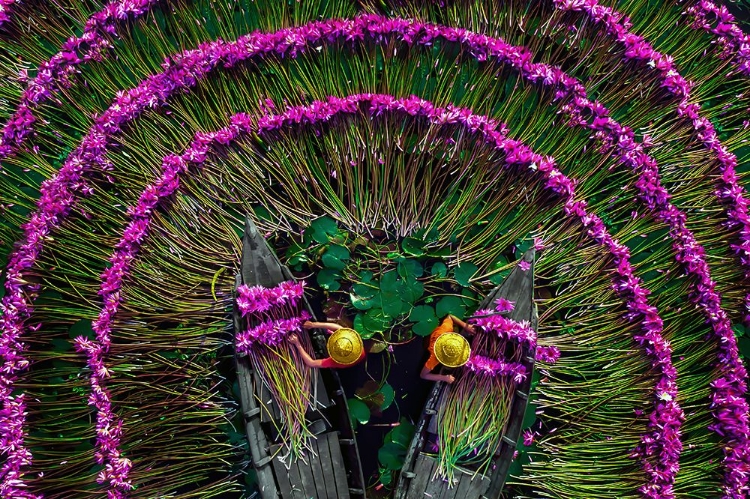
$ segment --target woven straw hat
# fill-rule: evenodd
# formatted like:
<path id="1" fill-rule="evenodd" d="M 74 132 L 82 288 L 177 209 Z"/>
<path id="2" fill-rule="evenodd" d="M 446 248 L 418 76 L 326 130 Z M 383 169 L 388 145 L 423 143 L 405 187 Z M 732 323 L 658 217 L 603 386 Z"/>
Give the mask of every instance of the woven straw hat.
<path id="1" fill-rule="evenodd" d="M 455 333 L 445 333 L 437 338 L 434 347 L 434 354 L 440 363 L 447 367 L 458 367 L 464 365 L 468 360 L 471 351 L 469 343 L 462 335 Z"/>
<path id="2" fill-rule="evenodd" d="M 327 346 L 329 354 L 333 360 L 340 364 L 347 365 L 355 363 L 361 355 L 364 348 L 362 340 L 359 334 L 352 329 L 346 328 L 342 328 L 333 333 L 329 338 L 327 342 Z"/>

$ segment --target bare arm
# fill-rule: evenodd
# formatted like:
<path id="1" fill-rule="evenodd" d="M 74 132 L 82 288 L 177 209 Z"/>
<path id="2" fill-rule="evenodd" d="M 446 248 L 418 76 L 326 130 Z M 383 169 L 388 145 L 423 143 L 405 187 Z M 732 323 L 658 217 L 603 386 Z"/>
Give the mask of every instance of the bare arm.
<path id="1" fill-rule="evenodd" d="M 463 329 L 469 333 L 473 335 L 475 332 L 475 330 L 473 326 L 469 325 L 465 322 L 453 315 L 449 315 L 456 324 L 457 324 Z"/>
<path id="2" fill-rule="evenodd" d="M 336 323 L 328 322 L 317 322 L 307 321 L 301 326 L 306 329 L 311 329 L 315 328 L 327 330 L 329 334 L 334 331 L 335 331 L 340 329 L 344 327 Z"/>
<path id="3" fill-rule="evenodd" d="M 295 334 L 291 334 L 289 338 L 290 343 L 291 343 L 295 346 L 303 361 L 308 367 L 313 368 L 319 368 L 323 367 L 323 359 L 313 359 L 304 348 L 301 344 L 298 338 Z"/>
<path id="4" fill-rule="evenodd" d="M 455 381 L 455 377 L 452 375 L 444 375 L 431 373 L 427 367 L 423 367 L 422 371 L 420 373 L 420 377 L 425 380 L 438 382 L 439 381 L 443 381 L 450 384 Z"/>

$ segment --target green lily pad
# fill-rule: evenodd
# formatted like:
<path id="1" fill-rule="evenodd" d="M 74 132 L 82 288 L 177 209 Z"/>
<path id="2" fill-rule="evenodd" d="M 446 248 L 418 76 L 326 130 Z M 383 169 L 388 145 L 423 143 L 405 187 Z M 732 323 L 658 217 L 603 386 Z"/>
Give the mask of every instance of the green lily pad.
<path id="1" fill-rule="evenodd" d="M 406 448 L 392 442 L 386 442 L 378 451 L 378 459 L 381 465 L 387 469 L 394 470 L 399 470 L 403 466 L 406 454 Z"/>
<path id="2" fill-rule="evenodd" d="M 412 237 L 406 237 L 402 242 L 402 247 L 405 252 L 410 255 L 415 256 L 423 256 L 424 252 L 425 241 Z"/>
<path id="3" fill-rule="evenodd" d="M 338 280 L 341 276 L 337 270 L 327 268 L 323 268 L 317 275 L 316 278 L 319 285 L 324 289 L 331 291 L 337 291 L 340 287 L 340 283 Z"/>
<path id="4" fill-rule="evenodd" d="M 402 297 L 404 301 L 411 305 L 411 304 L 415 303 L 423 296 L 424 292 L 424 283 L 414 280 L 405 282 L 403 288 L 402 293 Z"/>
<path id="5" fill-rule="evenodd" d="M 445 296 L 439 300 L 436 306 L 436 317 L 443 317 L 449 314 L 452 314 L 460 318 L 464 316 L 466 311 L 466 308 L 461 297 L 455 296 Z"/>
<path id="6" fill-rule="evenodd" d="M 394 270 L 392 270 L 387 272 L 381 277 L 380 282 L 380 290 L 385 291 L 398 292 L 401 282 L 399 279 L 398 273 Z"/>
<path id="7" fill-rule="evenodd" d="M 469 308 L 477 305 L 479 301 L 476 294 L 468 288 L 463 288 L 461 292 L 462 297 L 462 301 L 465 307 Z"/>
<path id="8" fill-rule="evenodd" d="M 338 270 L 343 270 L 346 266 L 346 262 L 350 257 L 349 251 L 346 247 L 338 245 L 331 245 L 323 255 L 322 254 L 321 261 L 326 268 L 330 268 Z"/>
<path id="9" fill-rule="evenodd" d="M 383 395 L 384 399 L 381 408 L 383 410 L 387 409 L 393 402 L 395 397 L 395 392 L 392 386 L 386 383 L 380 388 L 380 391 Z"/>
<path id="10" fill-rule="evenodd" d="M 368 407 L 365 403 L 360 400 L 356 398 L 349 398 L 348 401 L 349 412 L 353 423 L 357 422 L 361 424 L 365 424 L 369 421 L 371 413 Z"/>
<path id="11" fill-rule="evenodd" d="M 373 307 L 376 302 L 376 299 L 369 297 L 363 297 L 350 293 L 350 299 L 352 306 L 358 310 L 368 310 Z"/>
<path id="12" fill-rule="evenodd" d="M 310 226 L 310 230 L 312 230 L 311 236 L 315 242 L 323 244 L 329 241 L 330 237 L 336 234 L 338 230 L 336 222 L 331 217 L 324 216 L 313 221 Z"/>
<path id="13" fill-rule="evenodd" d="M 422 321 L 418 322 L 412 327 L 412 331 L 419 336 L 423 336 L 422 337 L 430 335 L 433 330 L 437 327 L 439 322 L 436 316 Z"/>
<path id="14" fill-rule="evenodd" d="M 434 277 L 443 278 L 447 276 L 448 272 L 448 268 L 443 262 L 437 262 L 433 264 L 431 269 L 431 273 Z"/>
<path id="15" fill-rule="evenodd" d="M 455 278 L 458 283 L 465 287 L 469 287 L 471 277 L 477 272 L 478 268 L 475 264 L 468 262 L 464 262 L 455 268 L 454 273 Z"/>
<path id="16" fill-rule="evenodd" d="M 352 289 L 355 294 L 363 298 L 372 298 L 376 296 L 379 292 L 379 288 L 373 284 L 357 283 L 352 286 Z"/>
<path id="17" fill-rule="evenodd" d="M 285 256 L 287 265 L 293 266 L 307 261 L 307 257 L 305 253 L 305 248 L 296 242 L 293 242 L 290 246 L 285 253 Z"/>
<path id="18" fill-rule="evenodd" d="M 409 320 L 413 322 L 419 322 L 428 320 L 432 318 L 436 319 L 435 310 L 432 306 L 422 305 L 413 308 L 409 316 Z"/>
<path id="19" fill-rule="evenodd" d="M 383 469 L 379 475 L 379 480 L 381 484 L 387 487 L 391 485 L 393 481 L 394 470 L 387 469 Z"/>
<path id="20" fill-rule="evenodd" d="M 353 322 L 353 326 L 356 332 L 364 339 L 370 339 L 374 335 L 375 331 L 372 331 L 365 327 L 364 322 L 364 313 L 358 313 L 355 317 Z"/>
<path id="21" fill-rule="evenodd" d="M 405 418 L 401 418 L 399 425 L 394 427 L 387 435 L 387 440 L 392 442 L 407 449 L 411 442 L 415 432 L 415 426 Z"/>
<path id="22" fill-rule="evenodd" d="M 374 333 L 377 332 L 383 332 L 387 328 L 390 323 L 390 319 L 385 315 L 383 310 L 379 308 L 372 308 L 365 313 L 363 320 L 363 324 L 366 329 Z"/>
<path id="23" fill-rule="evenodd" d="M 399 262 L 397 269 L 399 274 L 403 279 L 407 280 L 411 278 L 415 279 L 422 276 L 424 272 L 424 270 L 422 266 L 417 260 L 408 258 L 410 259 L 404 259 Z"/>
<path id="24" fill-rule="evenodd" d="M 402 313 L 404 308 L 401 295 L 395 292 L 385 292 L 385 291 L 380 294 L 380 303 L 383 313 L 386 317 L 393 318 L 397 317 Z"/>

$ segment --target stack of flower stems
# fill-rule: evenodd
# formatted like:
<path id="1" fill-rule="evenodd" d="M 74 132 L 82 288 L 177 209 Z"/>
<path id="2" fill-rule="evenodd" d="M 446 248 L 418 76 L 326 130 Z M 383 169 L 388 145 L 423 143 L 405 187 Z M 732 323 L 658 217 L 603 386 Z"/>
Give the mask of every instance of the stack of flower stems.
<path id="1" fill-rule="evenodd" d="M 483 473 L 488 469 L 499 442 L 499 438 L 506 423 L 512 398 L 514 380 L 509 376 L 495 376 L 477 375 L 465 368 L 461 368 L 456 375 L 456 379 L 438 413 L 439 451 L 439 464 L 436 474 L 452 483 L 456 481 L 456 471 L 458 465 L 475 467 L 477 473 Z M 500 339 L 496 336 L 478 331 L 472 342 L 472 351 L 491 358 L 501 358 L 505 356 L 507 341 Z M 521 349 L 516 348 L 509 361 L 520 361 Z"/>

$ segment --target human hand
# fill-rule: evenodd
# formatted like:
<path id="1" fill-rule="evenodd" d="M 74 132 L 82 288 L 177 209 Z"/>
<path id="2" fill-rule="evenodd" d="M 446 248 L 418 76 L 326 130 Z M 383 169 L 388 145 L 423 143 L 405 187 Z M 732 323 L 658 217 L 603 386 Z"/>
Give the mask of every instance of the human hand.
<path id="1" fill-rule="evenodd" d="M 451 384 L 455 381 L 455 377 L 452 375 L 446 375 L 444 376 L 443 377 L 443 381 L 444 381 L 449 384 Z"/>
<path id="2" fill-rule="evenodd" d="M 289 342 L 295 345 L 299 345 L 300 343 L 300 341 L 296 334 L 293 333 L 289 335 Z"/>

